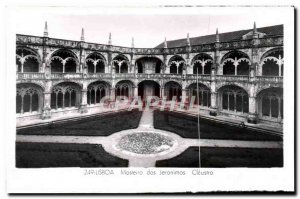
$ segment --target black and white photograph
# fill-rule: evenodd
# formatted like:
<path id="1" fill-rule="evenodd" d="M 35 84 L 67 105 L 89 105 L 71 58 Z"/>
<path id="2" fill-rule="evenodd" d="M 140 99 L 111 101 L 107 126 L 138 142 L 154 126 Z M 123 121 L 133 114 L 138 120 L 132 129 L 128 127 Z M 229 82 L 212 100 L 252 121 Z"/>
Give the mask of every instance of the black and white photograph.
<path id="1" fill-rule="evenodd" d="M 10 105 L 6 108 L 12 118 L 7 120 L 9 149 L 8 186 L 10 193 L 169 193 L 228 191 L 293 191 L 294 165 L 294 7 L 208 6 L 154 6 L 150 7 L 94 6 L 79 7 L 49 6 L 11 6 L 6 8 L 9 24 L 6 44 L 7 54 L 7 70 Z M 33 180 L 34 184 L 25 184 L 29 177 Z"/>

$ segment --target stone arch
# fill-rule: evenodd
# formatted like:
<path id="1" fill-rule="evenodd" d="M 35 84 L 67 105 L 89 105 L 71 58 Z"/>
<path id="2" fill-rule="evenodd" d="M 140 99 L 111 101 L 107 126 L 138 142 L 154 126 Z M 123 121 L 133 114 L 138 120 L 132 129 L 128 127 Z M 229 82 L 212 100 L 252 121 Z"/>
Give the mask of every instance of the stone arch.
<path id="1" fill-rule="evenodd" d="M 76 54 L 72 51 L 68 49 L 64 48 L 56 50 L 52 53 L 49 60 L 50 64 L 51 72 L 59 72 L 61 73 L 70 72 L 74 73 L 78 71 L 79 69 L 79 60 Z"/>
<path id="2" fill-rule="evenodd" d="M 179 101 L 181 100 L 182 92 L 182 85 L 176 81 L 171 80 L 171 81 L 166 82 L 164 85 L 164 89 L 165 93 L 164 94 L 167 98 L 167 100 L 172 100 L 174 98 L 177 100 L 175 101 Z"/>
<path id="3" fill-rule="evenodd" d="M 187 94 L 191 102 L 191 99 L 194 103 L 195 104 L 199 105 L 203 107 L 210 107 L 211 103 L 211 88 L 206 85 L 202 83 L 198 83 L 198 93 L 197 90 L 197 83 L 192 83 L 188 86 L 187 87 Z"/>
<path id="4" fill-rule="evenodd" d="M 71 83 L 77 84 L 80 88 L 81 90 L 83 88 L 83 84 L 81 82 L 69 80 L 61 80 L 53 82 L 51 89 L 52 91 L 53 87 L 54 87 L 59 84 L 64 83 L 70 83 L 73 84 Z"/>
<path id="5" fill-rule="evenodd" d="M 88 82 L 87 85 L 88 87 L 91 83 L 92 84 L 96 82 L 102 82 L 108 85 L 110 86 L 108 87 L 112 87 L 112 83 L 111 82 L 99 79 L 95 80 L 93 80 Z"/>
<path id="6" fill-rule="evenodd" d="M 260 60 L 258 71 L 258 75 L 269 76 L 283 76 L 284 59 L 283 48 L 281 47 L 277 47 L 269 50 L 263 54 Z"/>
<path id="7" fill-rule="evenodd" d="M 257 102 L 257 110 L 258 116 L 260 119 L 281 122 L 284 116 L 283 111 L 283 88 L 281 87 L 268 87 L 270 88 L 261 89 L 257 94 L 256 100 Z"/>
<path id="8" fill-rule="evenodd" d="M 94 81 L 88 84 L 87 89 L 87 104 L 90 105 L 94 104 L 92 105 L 100 104 L 103 97 L 108 96 L 109 96 L 111 87 L 109 83 L 105 81 L 99 80 L 96 81 Z"/>
<path id="9" fill-rule="evenodd" d="M 43 96 L 44 88 L 37 84 L 33 83 L 17 83 L 16 86 L 16 113 L 22 114 L 27 113 L 39 113 L 42 111 L 43 103 Z"/>
<path id="10" fill-rule="evenodd" d="M 82 88 L 80 84 L 73 82 L 69 81 L 65 81 L 63 82 L 57 83 L 52 86 L 51 93 L 51 109 L 61 109 L 75 107 L 79 107 L 81 100 L 81 92 Z"/>
<path id="11" fill-rule="evenodd" d="M 173 74 L 182 74 L 183 70 L 183 69 L 185 66 L 185 62 L 184 58 L 179 55 L 175 55 L 171 57 L 168 62 L 168 66 L 170 70 L 170 73 Z"/>
<path id="12" fill-rule="evenodd" d="M 129 59 L 123 54 L 119 54 L 115 56 L 112 60 L 115 70 L 116 73 L 128 73 L 129 71 Z"/>
<path id="13" fill-rule="evenodd" d="M 256 88 L 255 96 L 258 96 L 260 92 L 267 89 L 278 88 L 283 89 L 283 86 L 279 84 L 277 85 L 264 85 L 262 86 L 257 89 Z"/>
<path id="14" fill-rule="evenodd" d="M 141 99 L 145 99 L 149 96 L 155 96 L 160 97 L 160 90 L 161 86 L 159 82 L 154 80 L 142 80 L 144 81 L 140 81 L 137 86 L 138 88 L 138 96 L 142 97 L 141 98 Z"/>
<path id="15" fill-rule="evenodd" d="M 137 58 L 135 62 L 135 66 L 136 68 L 138 73 L 161 73 L 161 71 L 163 68 L 163 61 L 159 58 L 155 56 L 144 56 Z"/>
<path id="16" fill-rule="evenodd" d="M 227 82 L 224 82 L 216 84 L 216 91 L 218 92 L 222 87 L 229 86 L 234 86 L 239 87 L 245 91 L 249 96 L 250 94 L 249 89 L 244 85 L 241 83 L 236 82 L 234 83 Z"/>
<path id="17" fill-rule="evenodd" d="M 16 84 L 27 84 L 25 83 L 30 84 L 34 84 L 42 88 L 44 92 L 46 90 L 45 85 L 44 86 L 43 82 L 36 80 L 27 79 L 26 81 L 17 81 Z"/>
<path id="18" fill-rule="evenodd" d="M 161 85 L 161 81 L 160 81 L 157 79 L 139 79 L 137 83 L 137 85 L 142 82 L 145 81 L 153 81 L 157 83 L 157 85 L 158 83 L 160 87 Z"/>
<path id="19" fill-rule="evenodd" d="M 129 98 L 129 99 L 133 97 L 133 89 L 135 85 L 134 84 L 131 80 L 121 80 L 117 82 L 116 81 L 115 88 L 115 95 L 116 97 L 121 96 L 125 96 Z"/>
<path id="20" fill-rule="evenodd" d="M 182 85 L 183 84 L 179 81 L 174 79 L 172 80 L 168 80 L 163 83 L 163 87 L 165 87 L 166 84 L 170 82 L 174 82 L 180 85 L 181 87 Z"/>
<path id="21" fill-rule="evenodd" d="M 97 52 L 93 52 L 86 56 L 85 62 L 88 70 L 88 73 L 105 73 L 105 67 L 107 66 L 107 62 L 105 58 L 101 53 Z"/>
<path id="22" fill-rule="evenodd" d="M 221 65 L 223 73 L 223 75 L 249 75 L 250 68 L 251 62 L 249 56 L 244 52 L 237 50 L 232 50 L 234 51 L 230 51 L 223 56 L 221 60 Z"/>
<path id="23" fill-rule="evenodd" d="M 16 60 L 17 72 L 39 72 L 40 68 L 42 64 L 41 58 L 38 52 L 35 51 L 35 50 L 28 47 L 24 47 L 18 46 L 16 49 Z"/>
<path id="24" fill-rule="evenodd" d="M 249 109 L 249 95 L 247 91 L 242 87 L 233 84 L 225 85 L 221 87 L 219 87 L 217 91 L 218 95 L 218 101 L 219 107 L 222 111 L 226 111 L 234 113 L 240 113 L 245 114 L 243 113 L 248 113 Z"/>
<path id="25" fill-rule="evenodd" d="M 128 81 L 134 86 L 136 86 L 134 82 L 134 81 L 127 79 L 119 79 L 121 80 L 116 80 L 114 85 L 116 85 L 120 82 L 124 81 Z"/>
<path id="26" fill-rule="evenodd" d="M 195 55 L 191 61 L 191 65 L 193 68 L 193 74 L 196 74 L 198 68 L 198 74 L 210 74 L 211 72 L 211 68 L 213 64 L 213 58 L 209 55 L 205 53 L 200 53 L 196 55 Z"/>

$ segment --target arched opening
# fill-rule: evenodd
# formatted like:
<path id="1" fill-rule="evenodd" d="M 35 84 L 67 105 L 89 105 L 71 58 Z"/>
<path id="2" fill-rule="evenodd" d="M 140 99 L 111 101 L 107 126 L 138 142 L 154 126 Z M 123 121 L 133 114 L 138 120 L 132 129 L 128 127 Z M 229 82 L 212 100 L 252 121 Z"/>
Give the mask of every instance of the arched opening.
<path id="1" fill-rule="evenodd" d="M 261 68 L 263 77 L 264 76 L 283 76 L 283 62 L 284 64 L 283 52 L 282 48 L 277 48 L 269 51 L 262 56 Z"/>
<path id="2" fill-rule="evenodd" d="M 102 81 L 98 81 L 93 83 L 92 83 L 88 86 L 87 93 L 87 103 L 90 105 L 95 104 L 93 105 L 98 104 L 100 103 L 102 98 L 109 95 L 109 89 L 110 87 L 108 83 Z"/>
<path id="3" fill-rule="evenodd" d="M 258 109 L 259 117 L 264 119 L 281 121 L 283 118 L 283 89 L 281 88 L 269 88 L 263 90 L 259 93 L 257 98 L 258 102 Z"/>
<path id="4" fill-rule="evenodd" d="M 250 65 L 248 61 L 246 60 L 241 60 L 239 63 L 238 67 L 237 65 L 237 75 L 248 75 L 250 70 L 249 69 Z"/>
<path id="5" fill-rule="evenodd" d="M 182 74 L 183 72 L 183 64 L 180 64 L 178 67 L 178 74 Z"/>
<path id="6" fill-rule="evenodd" d="M 212 61 L 208 61 L 205 65 L 204 70 L 204 74 L 207 75 L 211 74 L 211 69 L 213 64 Z"/>
<path id="7" fill-rule="evenodd" d="M 86 59 L 86 64 L 88 69 L 88 73 L 105 73 L 105 59 L 101 54 L 97 53 L 93 53 L 89 55 L 88 55 Z"/>
<path id="8" fill-rule="evenodd" d="M 170 74 L 177 74 L 177 68 L 176 64 L 171 64 L 170 67 Z"/>
<path id="9" fill-rule="evenodd" d="M 53 58 L 51 61 L 51 72 L 54 73 L 62 73 L 63 71 L 63 66 L 62 59 L 60 59 L 56 57 L 57 58 Z"/>
<path id="10" fill-rule="evenodd" d="M 161 68 L 162 62 L 161 60 L 155 57 L 143 57 L 139 59 L 136 62 L 138 73 L 143 73 L 150 74 L 159 73 L 161 72 Z"/>
<path id="11" fill-rule="evenodd" d="M 116 97 L 121 96 L 125 96 L 129 98 L 131 98 L 133 95 L 133 86 L 134 86 L 132 82 L 127 80 L 123 80 L 119 82 L 118 82 L 115 87 L 115 93 Z"/>
<path id="12" fill-rule="evenodd" d="M 59 50 L 53 53 L 50 59 L 51 60 L 50 64 L 51 68 L 51 72 L 56 73 L 56 72 L 63 73 L 76 73 L 77 71 L 78 60 L 75 54 L 70 51 L 66 49 L 61 49 L 63 50 Z"/>
<path id="13" fill-rule="evenodd" d="M 128 65 L 129 61 L 126 56 L 122 55 L 120 55 L 116 56 L 113 60 L 114 67 L 115 69 L 115 73 L 128 73 L 129 71 Z"/>
<path id="14" fill-rule="evenodd" d="M 229 86 L 224 86 L 220 88 L 218 92 L 219 98 L 219 103 L 222 110 L 229 111 L 244 113 L 248 113 L 249 107 L 249 98 L 247 92 L 243 89 L 237 86 L 233 85 L 227 85 Z"/>
<path id="15" fill-rule="evenodd" d="M 225 55 L 224 56 L 221 61 L 223 68 L 223 75 L 249 75 L 250 61 L 250 60 L 247 54 L 243 52 L 235 50 L 230 52 Z"/>
<path id="16" fill-rule="evenodd" d="M 269 59 L 267 60 L 265 60 L 263 65 L 262 68 L 262 75 L 265 76 L 279 76 L 279 67 L 276 61 L 277 60 Z"/>
<path id="17" fill-rule="evenodd" d="M 142 97 L 141 98 L 141 99 L 146 100 L 148 96 L 155 96 L 160 97 L 160 86 L 157 82 L 148 80 L 147 80 L 140 82 L 138 85 L 138 96 Z"/>
<path id="18" fill-rule="evenodd" d="M 120 73 L 128 73 L 128 67 L 127 63 L 123 62 L 120 67 Z"/>
<path id="19" fill-rule="evenodd" d="M 198 74 L 209 74 L 211 73 L 211 69 L 213 61 L 212 57 L 207 54 L 203 53 L 201 53 L 197 55 L 192 59 L 193 73 L 193 74 L 197 74 L 197 70 L 198 70 Z"/>
<path id="20" fill-rule="evenodd" d="M 223 75 L 235 75 L 235 66 L 233 61 L 229 60 L 230 61 L 226 61 L 223 65 Z"/>
<path id="21" fill-rule="evenodd" d="M 169 61 L 168 65 L 170 69 L 170 74 L 182 74 L 183 72 L 184 67 L 185 63 L 184 59 L 180 56 L 178 55 L 174 55 L 176 56 L 171 57 Z"/>
<path id="22" fill-rule="evenodd" d="M 205 107 L 210 107 L 211 101 L 210 94 L 211 96 L 210 89 L 208 87 L 200 83 L 198 83 L 198 96 L 197 93 L 197 85 L 195 82 L 188 87 L 188 94 L 190 101 L 193 97 L 195 99 L 194 102 L 195 106 L 196 105 L 200 104 L 198 105 Z"/>
<path id="23" fill-rule="evenodd" d="M 65 64 L 65 72 L 68 73 L 76 73 L 76 61 L 73 59 L 68 59 Z"/>
<path id="24" fill-rule="evenodd" d="M 174 98 L 177 100 L 175 101 L 180 101 L 181 99 L 182 93 L 182 89 L 180 84 L 176 82 L 172 81 L 165 83 L 165 96 L 167 96 L 167 100 L 172 100 Z"/>
<path id="25" fill-rule="evenodd" d="M 196 62 L 195 64 L 194 62 L 193 69 L 193 74 L 197 74 L 197 70 L 198 72 L 198 74 L 202 74 L 202 67 L 200 62 Z"/>
<path id="26" fill-rule="evenodd" d="M 18 48 L 16 52 L 16 56 L 17 72 L 39 72 L 40 60 L 40 59 L 37 53 L 32 50 L 27 49 L 23 48 Z"/>
<path id="27" fill-rule="evenodd" d="M 51 95 L 51 109 L 57 109 L 61 108 L 63 109 L 65 108 L 78 107 L 80 103 L 80 99 L 81 94 L 80 92 L 81 88 L 78 84 L 71 82 L 64 82 L 58 84 L 53 87 Z"/>
<path id="28" fill-rule="evenodd" d="M 16 104 L 16 113 L 22 114 L 25 113 L 31 113 L 35 112 L 37 113 L 41 111 L 41 108 L 43 100 L 43 90 L 41 87 L 34 84 L 28 83 L 24 83 L 20 84 L 17 84 Z"/>

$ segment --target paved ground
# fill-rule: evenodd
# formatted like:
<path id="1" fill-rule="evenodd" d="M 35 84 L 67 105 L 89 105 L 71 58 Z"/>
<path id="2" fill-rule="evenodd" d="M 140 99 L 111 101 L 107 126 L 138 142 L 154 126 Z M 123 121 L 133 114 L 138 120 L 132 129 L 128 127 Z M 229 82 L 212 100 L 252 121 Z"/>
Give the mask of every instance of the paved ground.
<path id="1" fill-rule="evenodd" d="M 16 142 L 34 142 L 57 143 L 67 143 L 90 144 L 101 144 L 106 151 L 111 154 L 124 159 L 129 159 L 129 167 L 154 167 L 157 160 L 169 159 L 176 156 L 180 154 L 184 151 L 189 147 L 193 146 L 212 147 L 224 147 L 247 148 L 282 148 L 282 142 L 270 141 L 247 141 L 229 140 L 193 139 L 185 139 L 171 132 L 164 131 L 162 130 L 154 129 L 153 124 L 153 110 L 143 112 L 139 125 L 137 129 L 126 130 L 115 133 L 109 136 L 51 136 L 21 135 L 17 135 Z M 120 139 L 125 135 L 140 132 L 145 132 L 158 133 L 165 136 L 169 137 L 175 140 L 175 144 L 169 150 L 156 154 L 137 154 L 119 149 L 117 145 Z"/>

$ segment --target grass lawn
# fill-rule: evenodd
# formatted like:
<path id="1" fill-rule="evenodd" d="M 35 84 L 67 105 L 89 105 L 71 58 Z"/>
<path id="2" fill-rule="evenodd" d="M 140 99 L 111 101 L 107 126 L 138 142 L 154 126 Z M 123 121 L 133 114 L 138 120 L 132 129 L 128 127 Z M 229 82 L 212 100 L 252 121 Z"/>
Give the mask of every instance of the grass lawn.
<path id="1" fill-rule="evenodd" d="M 57 167 L 128 167 L 128 160 L 121 159 L 117 157 L 111 155 L 106 152 L 101 145 L 81 144 L 72 144 L 50 143 L 16 143 L 16 168 L 34 168 Z"/>
<path id="2" fill-rule="evenodd" d="M 211 121 L 207 119 L 200 118 L 200 129 L 201 135 L 200 133 L 201 138 L 206 139 L 222 139 L 241 140 L 245 140 L 282 141 L 282 137 L 275 135 L 271 135 L 256 131 L 250 130 L 245 128 L 241 128 L 219 123 L 217 122 Z M 189 116 L 178 113 L 155 110 L 154 115 L 154 128 L 173 132 L 179 135 L 184 138 L 198 138 L 197 127 L 197 117 Z"/>
<path id="3" fill-rule="evenodd" d="M 241 148 L 224 148 L 204 147 L 200 148 L 201 156 L 201 167 L 206 167 L 211 168 L 216 167 L 220 168 L 225 167 L 255 167 L 259 168 L 270 167 L 283 167 L 283 149 L 263 149 Z M 185 151 L 181 154 L 171 159 L 158 161 L 156 163 L 156 167 L 185 167 L 189 168 L 194 167 L 199 167 L 199 147 L 190 147 Z"/>
<path id="4" fill-rule="evenodd" d="M 88 118 L 83 118 L 76 121 L 57 122 L 46 126 L 34 127 L 18 130 L 17 129 L 17 134 L 22 135 L 58 135 L 91 136 L 107 136 L 119 131 L 128 129 L 132 129 L 137 128 L 141 117 L 142 112 L 136 110 L 131 111 L 125 111 L 103 115 L 99 115 Z"/>

